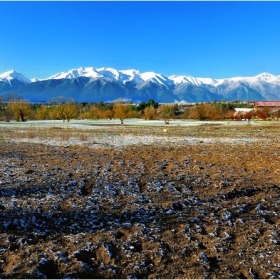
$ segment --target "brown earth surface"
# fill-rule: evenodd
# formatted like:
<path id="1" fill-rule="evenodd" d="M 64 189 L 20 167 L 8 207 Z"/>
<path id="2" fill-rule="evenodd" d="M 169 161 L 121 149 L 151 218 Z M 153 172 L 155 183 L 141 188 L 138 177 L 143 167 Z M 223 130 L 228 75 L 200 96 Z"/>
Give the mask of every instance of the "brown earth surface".
<path id="1" fill-rule="evenodd" d="M 159 135 L 165 135 L 167 141 L 160 145 L 129 145 L 120 147 L 94 148 L 70 145 L 58 146 L 36 143 L 23 143 L 19 139 L 9 138 L 8 130 L 0 143 L 0 278 L 224 278 L 280 278 L 280 234 L 279 230 L 280 190 L 280 145 L 278 141 L 279 126 L 256 126 L 232 127 L 206 126 L 198 128 L 169 127 L 167 133 L 157 127 Z M 140 129 L 121 126 L 113 128 L 116 136 L 122 133 L 133 135 L 154 135 L 156 130 L 146 127 Z M 187 142 L 172 142 L 172 137 L 186 137 L 212 138 L 212 142 L 200 140 L 195 144 Z M 214 142 L 226 136 L 239 141 L 233 142 Z M 98 131 L 98 136 L 108 134 L 108 128 Z M 247 139 L 257 139 L 251 142 Z"/>

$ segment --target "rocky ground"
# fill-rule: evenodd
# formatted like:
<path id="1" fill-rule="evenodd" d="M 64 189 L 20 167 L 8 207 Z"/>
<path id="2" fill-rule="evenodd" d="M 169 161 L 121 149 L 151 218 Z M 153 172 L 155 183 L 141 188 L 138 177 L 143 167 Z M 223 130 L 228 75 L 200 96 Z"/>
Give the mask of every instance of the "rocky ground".
<path id="1" fill-rule="evenodd" d="M 85 135 L 82 130 L 78 142 L 73 146 L 73 138 L 60 134 L 60 140 L 52 141 L 50 131 L 45 131 L 46 139 L 40 142 L 42 131 L 24 131 L 25 135 L 6 130 L 2 134 L 0 147 L 0 278 L 265 278 L 280 279 L 280 233 L 279 229 L 280 191 L 280 145 L 278 141 L 279 126 L 245 127 L 208 126 L 197 128 L 183 128 L 177 127 L 165 129 L 139 128 L 119 127 L 99 129 L 97 134 Z M 111 141 L 102 146 L 100 142 L 108 140 L 116 137 L 133 138 L 142 136 L 144 140 L 132 143 Z M 147 137 L 155 141 L 146 141 Z"/>

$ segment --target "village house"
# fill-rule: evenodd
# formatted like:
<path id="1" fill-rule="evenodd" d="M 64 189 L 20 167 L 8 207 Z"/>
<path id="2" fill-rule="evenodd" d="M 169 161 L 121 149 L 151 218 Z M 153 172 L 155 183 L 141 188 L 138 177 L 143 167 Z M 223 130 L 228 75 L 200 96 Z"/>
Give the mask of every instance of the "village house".
<path id="1" fill-rule="evenodd" d="M 246 114 L 255 110 L 254 108 L 234 108 L 235 112 L 234 114 L 234 118 L 243 119 L 245 118 Z"/>
<path id="2" fill-rule="evenodd" d="M 280 101 L 257 101 L 255 102 L 254 103 L 254 107 L 256 111 L 260 111 L 264 113 L 264 114 L 268 116 L 269 115 L 274 119 L 278 120 L 280 117 Z"/>
<path id="3" fill-rule="evenodd" d="M 254 107 L 256 110 L 269 109 L 275 112 L 275 111 L 279 111 L 280 109 L 280 101 L 258 101 L 254 102 Z"/>

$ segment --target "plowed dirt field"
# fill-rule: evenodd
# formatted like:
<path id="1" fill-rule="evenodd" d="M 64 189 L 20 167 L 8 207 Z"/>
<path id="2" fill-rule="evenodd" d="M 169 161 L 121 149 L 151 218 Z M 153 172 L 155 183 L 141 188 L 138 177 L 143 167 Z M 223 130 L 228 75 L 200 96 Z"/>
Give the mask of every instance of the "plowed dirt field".
<path id="1" fill-rule="evenodd" d="M 148 127 L 116 126 L 89 130 L 62 128 L 1 128 L 0 147 L 0 278 L 252 278 L 280 278 L 280 233 L 279 229 L 280 191 L 280 163 L 279 124 L 251 126 L 210 125 L 195 127 Z"/>

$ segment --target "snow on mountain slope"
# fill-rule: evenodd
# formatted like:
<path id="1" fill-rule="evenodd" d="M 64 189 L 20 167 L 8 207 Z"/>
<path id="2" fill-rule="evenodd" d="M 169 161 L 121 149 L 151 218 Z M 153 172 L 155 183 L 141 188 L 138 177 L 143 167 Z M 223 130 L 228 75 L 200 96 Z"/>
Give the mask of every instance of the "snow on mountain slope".
<path id="1" fill-rule="evenodd" d="M 98 78 L 106 78 L 110 79 L 115 80 L 124 84 L 131 82 L 140 85 L 145 82 L 150 81 L 157 84 L 163 85 L 167 87 L 173 86 L 173 85 L 177 86 L 185 83 L 200 87 L 208 88 L 208 90 L 210 86 L 214 92 L 216 87 L 220 86 L 221 84 L 225 84 L 229 85 L 232 83 L 240 83 L 244 84 L 248 86 L 254 85 L 259 88 L 259 83 L 268 83 L 278 85 L 280 86 L 280 75 L 276 76 L 269 73 L 262 73 L 256 76 L 250 77 L 236 77 L 221 79 L 203 78 L 199 78 L 188 76 L 184 76 L 172 75 L 168 77 L 151 71 L 142 73 L 139 71 L 134 69 L 122 70 L 117 70 L 113 68 L 108 68 L 104 67 L 100 68 L 86 67 L 82 67 L 77 69 L 72 69 L 66 72 L 62 72 L 54 75 L 45 80 L 54 79 L 71 79 L 81 77 L 87 77 L 95 79 Z"/>
<path id="2" fill-rule="evenodd" d="M 168 85 L 173 85 L 173 83 L 169 78 L 165 76 L 151 71 L 152 72 L 145 72 L 141 73 L 140 71 L 133 69 L 129 70 L 120 70 L 119 72 L 123 74 L 125 78 L 121 82 L 125 83 L 131 81 L 129 82 L 133 82 L 138 85 L 143 83 L 147 81 L 151 81 L 165 86 Z"/>
<path id="3" fill-rule="evenodd" d="M 45 80 L 56 79 L 71 79 L 81 77 L 98 78 L 102 78 L 102 77 L 115 80 L 121 82 L 121 83 L 132 82 L 139 84 L 149 80 L 164 85 L 171 85 L 173 82 L 166 77 L 160 74 L 153 72 L 147 72 L 141 73 L 137 70 L 131 69 L 133 70 L 121 70 L 119 71 L 113 68 L 108 68 L 104 67 L 100 68 L 86 67 L 82 67 L 77 69 L 72 69 L 66 72 L 61 72 L 54 75 Z"/>
<path id="4" fill-rule="evenodd" d="M 98 78 L 102 77 L 102 74 L 98 73 L 98 72 L 95 68 L 91 67 L 83 67 L 76 69 L 72 69 L 66 72 L 61 72 L 54 75 L 44 80 L 59 79 L 71 79 L 81 77 Z"/>
<path id="5" fill-rule="evenodd" d="M 240 83 L 244 84 L 248 86 L 258 86 L 265 83 L 271 84 L 278 85 L 280 86 L 280 75 L 276 76 L 266 72 L 265 72 L 256 76 L 248 77 L 234 77 L 222 79 L 202 78 L 197 78 L 189 76 L 179 76 L 173 75 L 169 77 L 169 79 L 173 80 L 175 85 L 177 85 L 186 83 L 201 87 L 208 86 L 212 86 L 216 87 L 222 84 L 229 84 L 227 85 L 233 84 Z"/>
<path id="6" fill-rule="evenodd" d="M 223 80 L 225 79 L 220 79 L 204 78 L 196 78 L 201 84 L 210 85 L 217 86 L 225 81 Z"/>
<path id="7" fill-rule="evenodd" d="M 272 80 L 274 80 L 278 78 L 274 75 L 267 72 L 264 72 L 260 74 L 254 77 L 263 81 L 270 82 Z"/>
<path id="8" fill-rule="evenodd" d="M 102 68 L 97 68 L 96 71 L 101 75 L 106 78 L 115 80 L 121 82 L 125 81 L 127 78 L 128 77 L 119 71 L 113 68 L 108 68 L 104 67 Z"/>
<path id="9" fill-rule="evenodd" d="M 106 94 L 110 94 L 117 91 L 120 96 L 126 94 L 127 99 L 132 95 L 135 99 L 153 97 L 164 100 L 169 100 L 173 94 L 182 98 L 200 98 L 204 100 L 218 99 L 223 97 L 227 98 L 242 98 L 242 96 L 253 99 L 267 99 L 275 100 L 280 98 L 280 75 L 278 76 L 265 72 L 255 76 L 249 77 L 235 77 L 220 79 L 204 78 L 180 75 L 176 75 L 166 76 L 152 71 L 146 72 L 141 72 L 135 69 L 119 70 L 108 67 L 97 68 L 91 67 L 82 67 L 59 73 L 45 79 L 40 79 L 34 78 L 30 80 L 21 74 L 13 70 L 0 74 L 0 92 L 6 92 L 11 88 L 18 88 L 19 93 L 22 89 L 22 93 L 39 91 L 44 89 L 52 90 L 48 88 L 50 83 L 58 85 L 64 86 L 66 94 L 71 87 L 76 92 L 91 88 L 97 88 L 101 85 Z M 88 82 L 86 79 L 78 80 L 71 80 L 80 77 L 86 77 L 90 79 Z M 66 79 L 70 81 L 57 81 Z M 22 85 L 25 85 L 23 90 Z"/>
<path id="10" fill-rule="evenodd" d="M 32 83 L 44 80 L 42 79 L 36 78 L 32 78 L 30 79 Z"/>
<path id="11" fill-rule="evenodd" d="M 129 72 L 121 73 L 123 72 L 112 68 L 108 68 L 104 67 L 100 68 L 86 67 L 82 67 L 77 69 L 72 69 L 66 72 L 61 72 L 54 75 L 46 79 L 46 80 L 57 79 L 71 79 L 81 77 L 86 77 L 95 79 L 96 78 L 106 78 L 111 79 L 122 82 L 129 80 L 130 78 L 131 73 Z M 126 71 L 130 71 L 132 70 L 128 70 Z"/>
<path id="12" fill-rule="evenodd" d="M 171 80 L 167 77 L 164 76 L 160 74 L 158 74 L 154 72 L 145 72 L 140 74 L 141 78 L 145 81 L 147 81 L 149 80 L 162 85 L 171 85 L 173 84 Z"/>
<path id="13" fill-rule="evenodd" d="M 179 84 L 190 83 L 187 76 L 183 76 L 171 75 L 173 76 L 169 76 L 169 79 L 173 81 L 175 85 L 176 84 Z"/>
<path id="14" fill-rule="evenodd" d="M 27 84 L 31 83 L 31 80 L 30 80 L 20 73 L 13 70 L 11 70 L 4 73 L 0 74 L 0 81 L 7 82 L 5 83 L 11 84 L 11 81 L 15 79 L 25 84 Z"/>
<path id="15" fill-rule="evenodd" d="M 123 81 L 123 83 L 132 82 L 133 82 L 137 85 L 143 83 L 144 81 L 139 70 L 131 69 L 129 70 L 122 70 L 118 71 L 120 72 L 126 77 Z"/>
<path id="16" fill-rule="evenodd" d="M 280 75 L 278 76 L 276 76 L 272 74 L 266 72 L 262 73 L 254 77 L 257 78 L 259 80 L 272 84 L 279 85 L 280 87 Z"/>
<path id="17" fill-rule="evenodd" d="M 251 85 L 257 83 L 257 82 L 262 83 L 262 82 L 272 84 L 280 85 L 280 75 L 278 76 L 265 72 L 258 75 L 249 77 L 245 77 L 239 76 L 241 77 L 235 77 L 224 79 L 225 80 L 229 82 L 232 82 L 237 83 L 235 82 L 243 83 L 250 86 Z"/>
<path id="18" fill-rule="evenodd" d="M 171 75 L 173 76 L 169 76 L 169 79 L 173 81 L 175 85 L 183 84 L 186 83 L 191 84 L 196 86 L 211 85 L 216 86 L 223 82 L 225 80 L 223 79 L 202 78 L 197 78 L 189 76 L 183 76 Z"/>
<path id="19" fill-rule="evenodd" d="M 255 84 L 257 82 L 263 82 L 278 85 L 280 86 L 280 75 L 278 76 L 265 72 L 255 76 L 249 77 L 234 77 L 222 79 L 202 78 L 198 78 L 190 76 L 176 75 L 172 75 L 168 77 L 151 71 L 142 73 L 138 70 L 133 69 L 123 70 L 117 70 L 113 68 L 108 68 L 104 67 L 100 68 L 88 67 L 80 67 L 80 68 L 58 73 L 49 77 L 50 78 L 42 79 L 34 78 L 30 80 L 20 73 L 13 70 L 0 74 L 0 80 L 10 84 L 11 80 L 15 79 L 26 84 L 28 83 L 53 79 L 71 79 L 80 77 L 99 78 L 106 78 L 118 81 L 124 84 L 128 82 L 133 82 L 137 85 L 147 81 L 152 81 L 159 84 L 168 86 L 173 85 L 177 85 L 186 83 L 198 86 L 209 85 L 214 86 L 218 86 L 226 81 L 228 83 L 244 83 L 247 85 Z"/>

